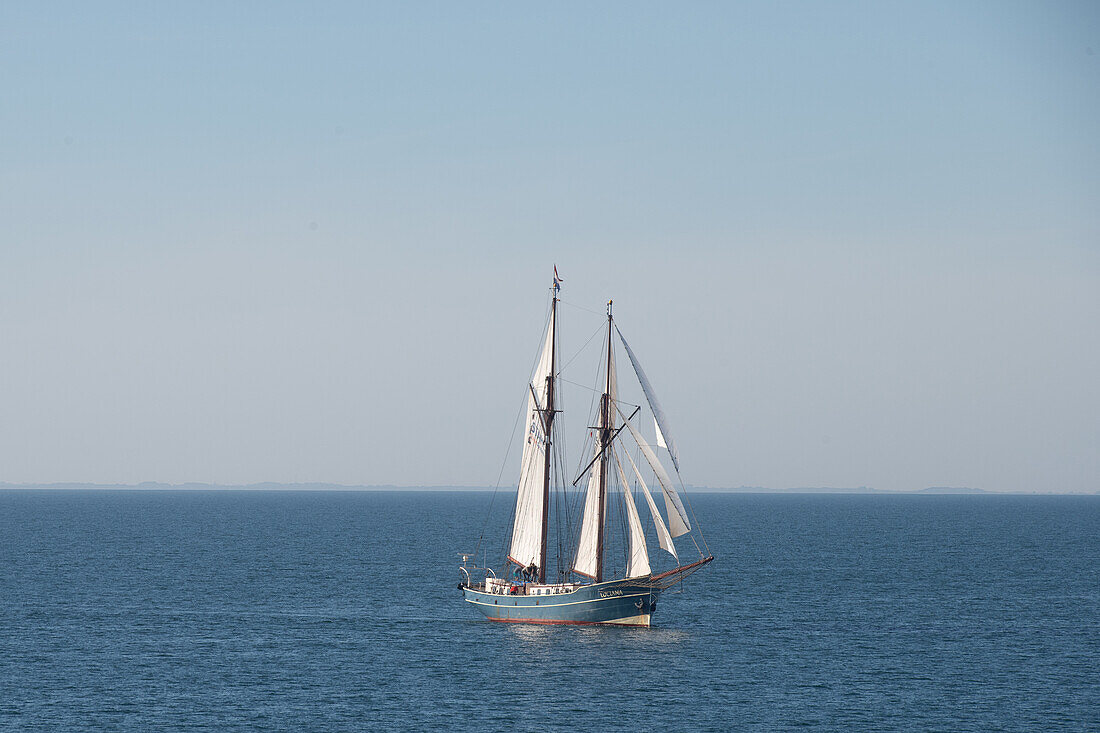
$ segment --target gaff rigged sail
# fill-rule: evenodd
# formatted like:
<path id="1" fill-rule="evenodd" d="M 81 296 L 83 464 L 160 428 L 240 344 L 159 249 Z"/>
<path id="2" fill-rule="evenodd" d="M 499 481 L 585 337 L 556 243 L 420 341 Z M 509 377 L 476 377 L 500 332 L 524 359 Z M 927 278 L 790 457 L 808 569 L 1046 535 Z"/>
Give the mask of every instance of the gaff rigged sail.
<path id="1" fill-rule="evenodd" d="M 603 507 L 599 506 L 601 477 L 606 482 L 606 477 L 601 476 L 605 461 L 595 459 L 591 468 L 583 512 L 576 557 L 573 567 L 573 571 L 595 579 L 599 570 L 599 537 L 600 525 L 606 520 L 608 503 L 606 490 Z M 608 355 L 608 372 L 607 379 L 611 404 L 613 404 L 617 394 L 617 379 L 613 352 Z M 595 454 L 598 459 L 602 450 L 598 442 L 595 446 Z M 609 410 L 607 416 L 608 428 L 614 423 Z M 604 428 L 602 410 L 598 429 Z"/>
<path id="2" fill-rule="evenodd" d="M 598 527 L 601 516 L 606 516 L 606 501 L 602 512 L 598 509 L 599 497 L 600 472 L 603 464 L 598 460 L 591 469 L 585 500 L 577 552 L 573 567 L 573 571 L 590 578 L 595 578 L 597 573 Z"/>
<path id="3" fill-rule="evenodd" d="M 548 388 L 554 345 L 555 313 L 552 311 L 544 345 L 529 387 L 525 441 L 523 447 L 516 508 L 509 559 L 524 568 L 532 564 L 542 567 L 546 561 L 541 556 L 541 538 L 544 505 L 543 482 L 546 463 L 546 441 L 550 439 L 546 433 L 543 406 L 547 404 Z"/>

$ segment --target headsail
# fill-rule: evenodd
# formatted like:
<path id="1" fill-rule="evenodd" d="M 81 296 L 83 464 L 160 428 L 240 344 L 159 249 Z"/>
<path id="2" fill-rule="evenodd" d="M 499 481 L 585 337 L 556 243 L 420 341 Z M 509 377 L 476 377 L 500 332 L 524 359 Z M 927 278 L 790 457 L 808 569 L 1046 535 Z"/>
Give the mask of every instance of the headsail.
<path id="1" fill-rule="evenodd" d="M 657 434 L 658 445 L 666 447 L 672 459 L 675 469 L 679 474 L 678 451 L 672 435 L 669 429 L 668 420 L 657 399 L 654 391 L 645 373 L 631 348 L 616 325 L 616 330 L 632 364 L 655 419 Z"/>
<path id="2" fill-rule="evenodd" d="M 669 527 L 674 538 L 691 531 L 691 527 L 684 507 L 669 476 L 650 446 L 645 441 L 638 431 L 620 410 L 620 414 L 657 478 L 662 488 L 665 498 L 666 510 L 669 516 Z"/>
<path id="3" fill-rule="evenodd" d="M 641 486 L 657 531 L 659 546 L 678 560 L 678 556 L 671 536 L 657 508 L 650 491 L 628 450 L 623 449 L 624 453 L 633 470 L 635 476 Z"/>
<path id="4" fill-rule="evenodd" d="M 636 577 L 650 575 L 651 571 L 644 533 L 631 491 L 620 461 L 615 455 L 615 463 L 620 479 L 629 528 L 628 559 L 626 571 L 626 577 Z"/>
<path id="5" fill-rule="evenodd" d="M 555 311 L 552 309 L 545 342 L 529 387 L 525 441 L 522 454 L 518 493 L 509 559 L 524 568 L 532 564 L 540 567 L 544 566 L 546 558 L 541 557 L 541 535 L 544 509 L 543 482 L 546 463 L 545 441 L 550 438 L 546 434 L 544 413 L 540 411 L 547 402 L 547 379 L 550 375 L 554 344 L 555 322 Z"/>

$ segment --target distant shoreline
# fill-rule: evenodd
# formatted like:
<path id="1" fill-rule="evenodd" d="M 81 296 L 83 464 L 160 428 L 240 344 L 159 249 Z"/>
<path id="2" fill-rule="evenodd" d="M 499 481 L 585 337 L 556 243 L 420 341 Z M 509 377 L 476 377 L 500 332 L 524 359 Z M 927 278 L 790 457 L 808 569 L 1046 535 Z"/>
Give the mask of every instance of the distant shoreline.
<path id="1" fill-rule="evenodd" d="M 62 482 L 48 483 L 22 483 L 0 482 L 0 490 L 97 490 L 120 491 L 302 491 L 333 492 L 444 492 L 465 493 L 503 491 L 515 491 L 515 486 L 502 486 L 496 489 L 489 486 L 465 486 L 443 485 L 430 486 L 392 485 L 352 485 L 328 483 L 292 483 L 264 482 L 249 484 L 221 484 L 192 482 L 182 483 L 144 482 L 135 484 Z M 763 487 L 718 488 L 695 486 L 686 486 L 688 494 L 764 494 L 787 495 L 877 495 L 884 496 L 907 495 L 1024 495 L 1093 496 L 1100 495 L 1100 491 L 998 491 L 965 487 L 932 487 L 908 490 L 888 490 L 865 487 L 803 487 L 776 489 Z"/>

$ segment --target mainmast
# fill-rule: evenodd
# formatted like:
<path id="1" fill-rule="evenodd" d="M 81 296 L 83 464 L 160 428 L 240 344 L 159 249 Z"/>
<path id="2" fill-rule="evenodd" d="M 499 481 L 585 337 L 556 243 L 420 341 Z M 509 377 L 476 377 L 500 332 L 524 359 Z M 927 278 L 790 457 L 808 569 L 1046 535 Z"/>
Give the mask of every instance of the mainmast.
<path id="1" fill-rule="evenodd" d="M 612 362 L 612 301 L 609 300 L 607 309 L 608 319 L 608 330 L 606 376 L 606 388 L 601 400 L 600 434 L 600 462 L 598 498 L 596 511 L 597 521 L 596 563 L 595 582 L 600 583 L 603 579 L 603 565 L 605 538 L 605 522 L 604 511 L 606 504 L 608 463 L 612 438 L 611 422 Z"/>
<path id="2" fill-rule="evenodd" d="M 554 399 L 556 336 L 556 311 L 558 283 L 555 269 L 555 285 L 553 290 L 551 320 L 550 371 L 546 378 L 546 387 L 547 399 L 544 414 L 545 444 L 542 514 L 538 576 L 539 584 L 546 582 L 546 568 L 548 556 L 548 526 L 550 494 L 552 448 L 551 441 L 551 429 L 555 412 Z"/>

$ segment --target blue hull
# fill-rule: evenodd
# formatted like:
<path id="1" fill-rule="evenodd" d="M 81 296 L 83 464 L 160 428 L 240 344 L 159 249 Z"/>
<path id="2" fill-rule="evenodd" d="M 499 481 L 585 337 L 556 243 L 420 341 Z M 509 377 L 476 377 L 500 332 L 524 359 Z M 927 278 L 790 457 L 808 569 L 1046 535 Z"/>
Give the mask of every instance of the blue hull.
<path id="1" fill-rule="evenodd" d="M 634 626 L 649 626 L 651 615 L 655 610 L 660 589 L 640 584 L 637 579 L 612 581 L 582 586 L 569 592 L 546 595 L 519 595 L 492 593 L 466 586 L 461 587 L 465 601 L 475 605 L 490 621 L 541 624 L 596 624 Z"/>

